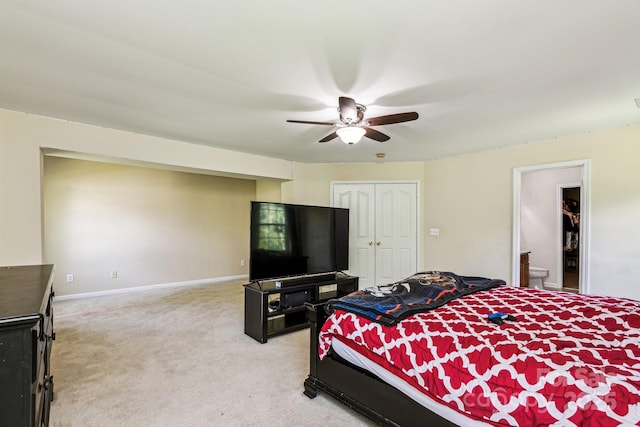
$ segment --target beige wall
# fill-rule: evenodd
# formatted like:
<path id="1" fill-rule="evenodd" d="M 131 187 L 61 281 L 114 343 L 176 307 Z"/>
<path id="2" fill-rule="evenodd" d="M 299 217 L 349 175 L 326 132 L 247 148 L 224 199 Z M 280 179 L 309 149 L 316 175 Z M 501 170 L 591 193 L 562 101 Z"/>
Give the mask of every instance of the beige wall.
<path id="1" fill-rule="evenodd" d="M 614 130 L 596 132 L 461 156 L 423 162 L 320 165 L 295 164 L 256 156 L 229 154 L 223 150 L 207 150 L 193 145 L 36 117 L 0 110 L 0 193 L 3 202 L 0 220 L 0 264 L 42 262 L 40 183 L 40 146 L 162 164 L 171 167 L 179 166 L 229 173 L 229 164 L 235 173 L 255 174 L 254 178 L 293 179 L 282 184 L 281 201 L 329 205 L 329 183 L 334 180 L 419 180 L 421 184 L 421 237 L 424 268 L 453 270 L 465 274 L 477 274 L 511 279 L 513 168 L 582 159 L 591 159 L 590 283 L 587 292 L 640 298 L 640 287 L 636 285 L 635 275 L 640 254 L 640 192 L 640 169 L 637 164 L 640 153 L 640 126 L 630 126 Z M 263 194 L 272 199 L 278 196 L 272 184 Z M 429 227 L 440 227 L 440 236 L 426 236 Z"/>
<path id="2" fill-rule="evenodd" d="M 437 161 L 427 162 L 425 169 L 425 185 L 423 196 L 425 200 L 425 229 L 439 228 L 440 232 L 439 236 L 425 236 L 425 268 L 457 272 L 464 275 L 477 275 L 510 280 L 511 228 L 511 166 L 508 162 L 496 160 L 495 154 L 484 159 L 475 155 L 450 158 Z"/>
<path id="3" fill-rule="evenodd" d="M 291 202 L 326 206 L 330 206 L 330 181 L 375 181 L 398 180 L 414 180 L 419 181 L 423 179 L 424 167 L 424 162 L 403 162 L 391 163 L 377 162 L 375 163 L 351 163 L 329 164 L 308 164 L 294 163 L 293 168 L 292 180 L 282 183 L 282 196 L 284 202 Z"/>
<path id="4" fill-rule="evenodd" d="M 585 290 L 590 293 L 626 296 L 640 299 L 640 287 L 636 285 L 635 271 L 640 254 L 640 221 L 635 220 L 640 216 L 640 171 L 636 164 L 640 154 L 640 126 L 632 126 L 614 130 L 598 132 L 433 161 L 425 163 L 425 183 L 423 196 L 425 200 L 425 228 L 439 226 L 442 233 L 437 237 L 426 236 L 425 266 L 499 277 L 509 280 L 511 276 L 512 213 L 513 205 L 513 168 L 591 158 L 590 189 L 590 281 Z"/>
<path id="5" fill-rule="evenodd" d="M 42 262 L 41 195 L 40 187 L 41 169 L 41 153 L 38 145 L 29 142 L 28 130 L 12 121 L 14 114 L 7 114 L 0 110 L 0 265 L 13 265 L 38 264 Z"/>
<path id="6" fill-rule="evenodd" d="M 44 262 L 56 264 L 56 294 L 61 295 L 211 278 L 242 276 L 248 273 L 250 201 L 255 198 L 256 181 L 52 157 L 44 157 Z M 74 283 L 66 283 L 66 274 L 74 273 Z M 112 271 L 117 271 L 117 278 L 111 278 Z M 240 260 L 246 260 L 245 266 L 241 266 Z"/>
<path id="7" fill-rule="evenodd" d="M 256 196 L 255 200 L 259 201 L 274 202 L 281 202 L 281 183 L 278 181 L 256 181 Z"/>
<path id="8" fill-rule="evenodd" d="M 400 179 L 421 179 L 423 213 L 421 217 L 423 268 L 455 271 L 460 273 L 502 278 L 510 283 L 512 274 L 513 169 L 520 167 L 587 159 L 591 159 L 590 230 L 591 236 L 589 252 L 590 281 L 584 290 L 589 293 L 625 296 L 640 299 L 640 286 L 636 286 L 635 272 L 640 253 L 640 201 L 640 169 L 637 164 L 640 153 L 640 126 L 630 126 L 618 129 L 596 132 L 437 160 L 404 164 L 378 164 L 294 165 L 294 180 L 283 184 L 283 198 L 304 203 L 329 204 L 329 182 L 333 180 Z M 427 231 L 432 227 L 440 228 L 440 236 L 428 236 Z"/>
<path id="9" fill-rule="evenodd" d="M 43 262 L 41 198 L 41 164 L 42 150 L 75 154 L 80 153 L 81 157 L 108 159 L 113 162 L 128 164 L 152 166 L 199 173 L 255 179 L 285 180 L 291 178 L 291 162 L 267 157 L 246 154 L 104 128 L 41 117 L 0 109 L 0 193 L 2 204 L 0 211 L 0 265 L 36 264 Z"/>

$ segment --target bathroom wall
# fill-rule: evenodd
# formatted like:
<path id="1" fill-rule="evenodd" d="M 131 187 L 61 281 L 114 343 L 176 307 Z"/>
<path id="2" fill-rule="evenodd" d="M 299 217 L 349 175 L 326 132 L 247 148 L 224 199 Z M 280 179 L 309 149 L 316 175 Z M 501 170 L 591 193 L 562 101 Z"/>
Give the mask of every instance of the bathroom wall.
<path id="1" fill-rule="evenodd" d="M 544 283 L 549 286 L 558 286 L 559 277 L 558 264 L 558 235 L 559 231 L 558 216 L 558 186 L 562 184 L 580 184 L 582 174 L 582 167 L 568 167 L 536 170 L 523 173 L 521 179 L 521 248 L 523 252 L 530 251 L 530 265 L 549 269 L 549 275 Z"/>

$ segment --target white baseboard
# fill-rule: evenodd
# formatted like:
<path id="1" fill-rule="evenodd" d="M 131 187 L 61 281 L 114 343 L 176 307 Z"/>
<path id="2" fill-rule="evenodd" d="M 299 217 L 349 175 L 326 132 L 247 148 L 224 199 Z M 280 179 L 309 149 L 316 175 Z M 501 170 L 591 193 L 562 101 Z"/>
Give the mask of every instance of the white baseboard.
<path id="1" fill-rule="evenodd" d="M 86 298 L 111 295 L 124 294 L 146 291 L 151 291 L 170 288 L 175 288 L 189 286 L 196 286 L 206 284 L 211 284 L 233 280 L 248 279 L 248 275 L 239 275 L 237 276 L 231 276 L 211 278 L 187 281 L 167 283 L 151 285 L 133 287 L 109 290 L 83 293 L 72 294 L 57 296 L 57 295 L 53 298 L 59 301 L 66 300 Z"/>
<path id="2" fill-rule="evenodd" d="M 560 290 L 561 288 L 558 283 L 552 282 L 544 282 L 543 284 L 544 288 L 546 288 Z"/>

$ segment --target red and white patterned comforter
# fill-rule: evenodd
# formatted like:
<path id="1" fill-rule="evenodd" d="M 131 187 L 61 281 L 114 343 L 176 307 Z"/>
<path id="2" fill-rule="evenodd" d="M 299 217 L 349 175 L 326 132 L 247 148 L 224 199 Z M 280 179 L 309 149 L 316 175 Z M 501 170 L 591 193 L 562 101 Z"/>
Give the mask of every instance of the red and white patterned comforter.
<path id="1" fill-rule="evenodd" d="M 462 297 L 434 310 L 414 315 L 393 326 L 385 326 L 337 309 L 322 327 L 319 339 L 320 359 L 326 357 L 333 339 L 337 339 L 403 379 L 428 396 L 470 417 L 495 424 L 528 426 L 541 425 L 612 426 L 640 424 L 640 301 L 593 296 L 503 286 Z M 489 322 L 486 317 L 493 312 L 503 312 L 516 316 L 517 322 L 506 321 L 500 326 Z"/>

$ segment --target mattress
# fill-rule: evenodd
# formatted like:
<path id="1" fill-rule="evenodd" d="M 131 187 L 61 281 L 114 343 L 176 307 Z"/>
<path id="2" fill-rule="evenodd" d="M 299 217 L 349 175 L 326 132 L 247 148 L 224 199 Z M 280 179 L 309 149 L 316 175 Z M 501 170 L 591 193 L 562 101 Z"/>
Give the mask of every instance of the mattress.
<path id="1" fill-rule="evenodd" d="M 325 357 L 331 347 L 343 358 L 370 371 L 423 405 L 457 424 L 470 425 L 634 425 L 640 424 L 640 302 L 628 299 L 580 295 L 558 292 L 503 286 L 461 297 L 433 310 L 413 315 L 394 326 L 386 326 L 342 310 L 334 312 L 323 326 L 319 338 L 319 355 Z M 490 322 L 487 317 L 494 312 L 503 312 L 516 318 L 500 325 Z"/>

